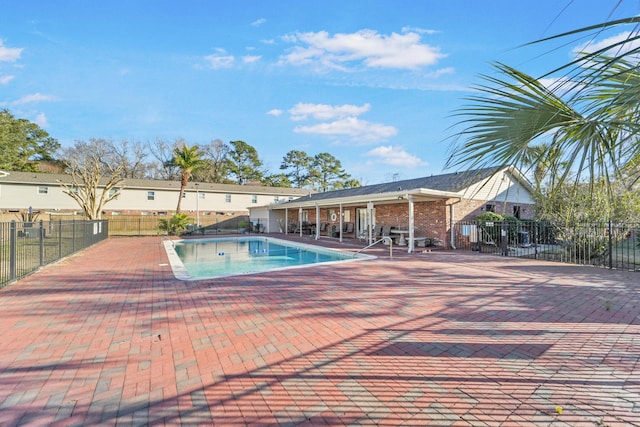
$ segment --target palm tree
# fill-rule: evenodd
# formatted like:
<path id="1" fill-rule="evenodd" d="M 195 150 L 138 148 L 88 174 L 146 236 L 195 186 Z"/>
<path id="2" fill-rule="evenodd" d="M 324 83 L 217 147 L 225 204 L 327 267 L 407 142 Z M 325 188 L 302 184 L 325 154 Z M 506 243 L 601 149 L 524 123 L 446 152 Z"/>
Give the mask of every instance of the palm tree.
<path id="1" fill-rule="evenodd" d="M 181 213 L 181 203 L 185 189 L 192 174 L 200 168 L 204 166 L 205 162 L 202 158 L 202 154 L 197 145 L 190 147 L 186 144 L 183 145 L 174 149 L 173 158 L 167 162 L 167 166 L 174 166 L 180 169 L 181 183 L 178 201 L 176 210 L 176 214 Z"/>
<path id="2" fill-rule="evenodd" d="M 559 174 L 553 183 L 560 186 L 569 178 L 592 185 L 615 182 L 640 154 L 639 134 L 640 72 L 637 62 L 627 61 L 624 57 L 614 58 L 589 54 L 583 65 L 585 75 L 572 86 L 548 88 L 537 79 L 504 64 L 495 65 L 501 77 L 482 76 L 487 83 L 476 88 L 480 94 L 466 99 L 471 103 L 457 113 L 464 118 L 458 124 L 463 129 L 455 135 L 456 141 L 446 166 L 474 167 L 545 164 L 550 171 Z M 637 167 L 633 170 L 637 178 L 640 174 Z"/>

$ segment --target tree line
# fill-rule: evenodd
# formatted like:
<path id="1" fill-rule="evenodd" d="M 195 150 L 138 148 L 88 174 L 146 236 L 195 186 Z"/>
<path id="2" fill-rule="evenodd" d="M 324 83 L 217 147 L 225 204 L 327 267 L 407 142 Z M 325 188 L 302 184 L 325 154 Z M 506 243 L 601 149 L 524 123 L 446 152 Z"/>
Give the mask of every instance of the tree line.
<path id="1" fill-rule="evenodd" d="M 248 184 L 284 187 L 307 188 L 319 191 L 358 187 L 361 183 L 345 171 L 339 159 L 326 152 L 311 155 L 299 150 L 292 150 L 284 155 L 277 172 L 273 172 L 268 169 L 254 147 L 246 142 L 238 140 L 226 143 L 216 138 L 206 145 L 192 144 L 181 138 L 172 140 L 160 139 L 145 142 L 128 140 L 115 141 L 108 139 L 96 138 L 85 141 L 76 141 L 73 146 L 62 148 L 59 142 L 36 124 L 24 119 L 16 118 L 6 109 L 0 111 L 0 170 L 17 171 L 34 171 L 54 173 L 70 173 L 75 169 L 86 167 L 94 157 L 108 174 L 116 173 L 121 178 L 130 178 L 160 180 L 182 180 L 183 169 L 176 161 L 176 157 L 186 146 L 196 161 L 189 179 L 200 182 L 244 185 Z"/>

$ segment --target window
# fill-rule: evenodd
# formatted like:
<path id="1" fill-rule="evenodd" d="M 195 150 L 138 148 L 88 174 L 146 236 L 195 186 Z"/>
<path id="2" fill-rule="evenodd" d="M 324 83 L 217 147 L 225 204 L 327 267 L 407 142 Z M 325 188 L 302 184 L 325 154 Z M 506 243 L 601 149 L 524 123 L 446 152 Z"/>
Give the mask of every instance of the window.
<path id="1" fill-rule="evenodd" d="M 147 194 L 147 200 L 155 200 L 155 191 L 148 191 Z"/>
<path id="2" fill-rule="evenodd" d="M 158 211 L 157 214 L 159 216 L 167 216 L 168 214 L 168 212 L 166 211 Z"/>
<path id="3" fill-rule="evenodd" d="M 199 193 L 199 199 L 205 199 L 205 193 Z"/>
<path id="4" fill-rule="evenodd" d="M 231 203 L 231 194 L 226 194 L 225 197 L 225 202 L 227 203 Z"/>
<path id="5" fill-rule="evenodd" d="M 111 215 L 114 216 L 118 216 L 122 215 L 122 212 L 120 211 L 115 211 L 111 212 Z"/>
<path id="6" fill-rule="evenodd" d="M 37 190 L 38 194 L 44 194 L 44 195 L 48 194 L 48 187 L 46 186 L 39 186 Z"/>
<path id="7" fill-rule="evenodd" d="M 252 195 L 251 203 L 253 204 L 257 204 L 258 198 L 258 196 L 256 195 Z"/>
<path id="8" fill-rule="evenodd" d="M 491 204 L 486 204 L 485 209 L 488 212 L 495 212 L 495 205 Z"/>
<path id="9" fill-rule="evenodd" d="M 513 216 L 519 219 L 520 219 L 521 211 L 521 207 L 518 205 L 514 205 L 513 208 Z"/>
<path id="10" fill-rule="evenodd" d="M 108 193 L 109 198 L 110 197 L 116 196 L 113 198 L 117 200 L 119 197 L 119 189 L 115 188 L 111 188 Z"/>

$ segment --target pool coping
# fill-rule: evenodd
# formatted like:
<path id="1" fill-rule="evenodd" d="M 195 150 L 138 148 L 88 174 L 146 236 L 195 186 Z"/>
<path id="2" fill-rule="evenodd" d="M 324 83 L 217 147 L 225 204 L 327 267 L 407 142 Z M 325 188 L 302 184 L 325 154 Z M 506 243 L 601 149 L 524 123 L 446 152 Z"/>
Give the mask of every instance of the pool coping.
<path id="1" fill-rule="evenodd" d="M 356 252 L 344 249 L 330 248 L 323 246 L 299 242 L 294 243 L 296 247 L 309 248 L 326 252 L 335 252 L 339 253 L 352 252 L 354 257 L 352 258 L 324 262 L 273 268 L 257 271 L 251 271 L 236 273 L 197 277 L 190 275 L 179 256 L 175 250 L 175 244 L 181 242 L 229 240 L 237 240 L 249 238 L 266 240 L 288 246 L 292 246 L 292 241 L 278 238 L 263 236 L 258 237 L 254 236 L 228 236 L 224 237 L 220 237 L 200 239 L 195 240 L 191 239 L 167 240 L 163 241 L 166 254 L 172 271 L 175 278 L 182 281 L 196 281 L 239 276 L 253 275 L 267 272 L 271 272 L 295 269 L 308 268 L 321 265 L 331 265 L 357 261 L 375 260 L 378 256 Z"/>

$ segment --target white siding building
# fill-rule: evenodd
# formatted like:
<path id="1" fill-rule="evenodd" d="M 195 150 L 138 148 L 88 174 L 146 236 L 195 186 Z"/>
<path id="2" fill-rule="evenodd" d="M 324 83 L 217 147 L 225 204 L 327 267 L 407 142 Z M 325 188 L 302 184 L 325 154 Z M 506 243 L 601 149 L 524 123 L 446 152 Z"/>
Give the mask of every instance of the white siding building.
<path id="1" fill-rule="evenodd" d="M 201 215 L 248 215 L 250 207 L 289 201 L 310 193 L 309 190 L 290 188 L 247 185 L 219 184 L 189 182 L 181 204 L 181 211 L 186 212 L 197 212 Z M 10 172 L 5 175 L 0 174 L 0 209 L 3 213 L 28 210 L 31 206 L 33 211 L 65 213 L 81 213 L 81 209 L 73 199 L 63 192 L 60 182 L 70 184 L 71 180 L 69 175 L 22 172 Z M 104 206 L 104 215 L 170 215 L 176 210 L 180 185 L 180 181 L 164 181 L 133 179 L 126 179 L 120 195 Z"/>

